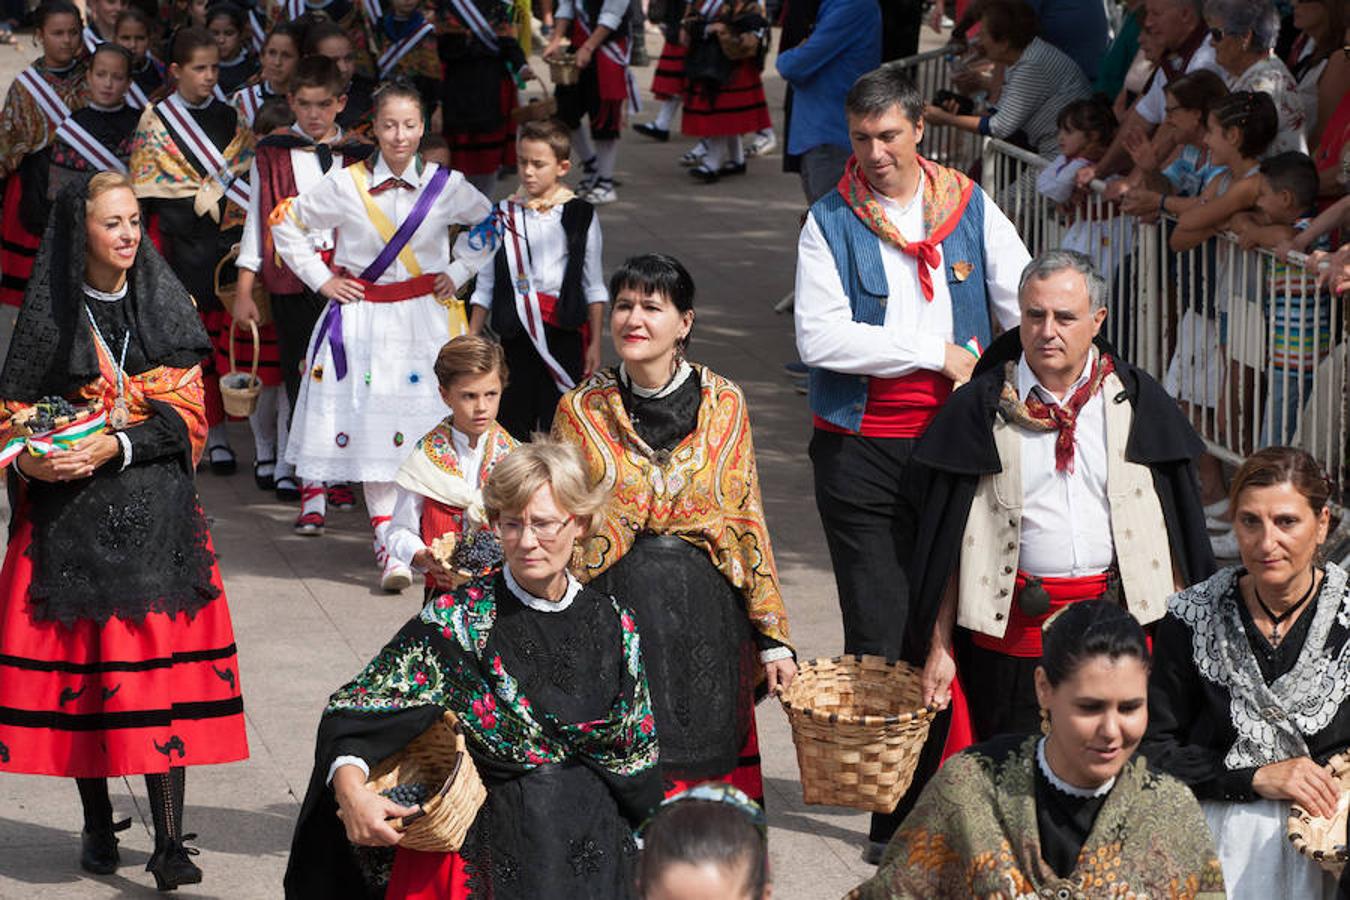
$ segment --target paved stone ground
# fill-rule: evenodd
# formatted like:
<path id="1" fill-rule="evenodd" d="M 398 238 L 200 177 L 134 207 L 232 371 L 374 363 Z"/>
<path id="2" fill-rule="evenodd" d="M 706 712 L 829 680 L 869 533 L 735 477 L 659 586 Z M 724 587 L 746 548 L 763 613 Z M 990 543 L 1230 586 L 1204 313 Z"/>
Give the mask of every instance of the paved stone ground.
<path id="1" fill-rule="evenodd" d="M 292 828 L 311 768 L 314 726 L 327 694 L 351 676 L 418 606 L 419 590 L 393 598 L 379 593 L 363 512 L 332 513 L 326 535 L 319 539 L 295 537 L 289 527 L 296 510 L 256 491 L 247 472 L 250 440 L 246 425 L 235 425 L 231 435 L 241 454 L 241 473 L 229 479 L 201 476 L 200 491 L 213 528 L 239 645 L 251 758 L 238 764 L 189 770 L 186 829 L 198 833 L 205 884 L 178 892 L 183 897 L 262 898 L 279 896 Z M 835 590 L 814 505 L 806 447 L 811 425 L 804 398 L 796 393 L 781 364 L 795 358 L 789 317 L 773 315 L 772 305 L 793 288 L 795 234 L 804 205 L 797 178 L 781 173 L 781 155 L 751 162 L 749 174 L 711 187 L 692 182 L 674 162 L 691 142 L 677 138 L 664 146 L 625 134 L 619 164 L 620 202 L 602 209 L 607 270 L 635 252 L 661 249 L 684 260 L 699 287 L 692 357 L 742 384 L 749 398 L 765 502 L 795 640 L 802 658 L 837 653 L 841 645 Z M 142 869 L 153 843 L 143 781 L 136 777 L 112 784 L 115 811 L 136 818 L 122 842 L 124 865 L 113 878 L 89 878 L 78 870 L 80 811 L 73 783 L 33 777 L 0 777 L 0 898 L 100 898 L 153 895 L 153 880 Z M 851 810 L 803 806 L 790 732 L 779 704 L 769 700 L 758 708 L 776 894 L 786 898 L 839 898 L 870 873 L 859 857 L 868 818 Z M 31 54 L 0 52 L 0 84 Z M 771 74 L 765 77 L 777 121 L 784 86 Z M 641 83 L 648 84 L 653 68 L 638 70 Z M 659 54 L 659 37 L 651 37 L 651 52 Z"/>

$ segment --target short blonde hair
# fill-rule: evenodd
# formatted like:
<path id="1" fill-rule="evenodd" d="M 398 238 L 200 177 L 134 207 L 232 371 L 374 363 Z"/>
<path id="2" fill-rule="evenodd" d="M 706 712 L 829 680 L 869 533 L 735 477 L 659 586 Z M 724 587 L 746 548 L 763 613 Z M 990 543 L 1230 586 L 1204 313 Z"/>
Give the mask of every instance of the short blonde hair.
<path id="1" fill-rule="evenodd" d="M 575 445 L 537 436 L 535 441 L 521 446 L 496 465 L 483 489 L 483 501 L 489 520 L 494 523 L 504 514 L 521 511 L 540 487 L 549 486 L 557 503 L 569 514 L 583 523 L 583 532 L 588 536 L 594 532 L 608 499 L 607 491 L 591 485 L 581 452 Z"/>

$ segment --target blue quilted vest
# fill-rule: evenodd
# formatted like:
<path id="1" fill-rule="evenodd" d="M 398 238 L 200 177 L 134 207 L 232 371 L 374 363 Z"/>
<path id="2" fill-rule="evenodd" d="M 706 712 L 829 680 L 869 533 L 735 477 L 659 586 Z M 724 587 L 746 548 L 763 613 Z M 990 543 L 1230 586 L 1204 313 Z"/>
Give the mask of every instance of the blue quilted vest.
<path id="1" fill-rule="evenodd" d="M 850 302 L 853 320 L 878 326 L 884 323 L 885 305 L 890 294 L 877 236 L 854 214 L 838 191 L 831 191 L 812 206 L 811 213 L 831 249 L 841 282 Z M 983 236 L 984 193 L 976 187 L 955 230 L 941 243 L 945 272 L 933 272 L 934 279 L 946 276 L 952 306 L 954 343 L 960 346 L 975 336 L 983 349 L 991 345 L 992 333 L 986 288 Z M 809 402 L 814 415 L 849 432 L 859 432 L 868 394 L 868 376 L 850 375 L 813 367 L 809 374 Z M 953 262 L 965 261 L 973 265 L 965 280 L 958 280 L 952 269 Z"/>

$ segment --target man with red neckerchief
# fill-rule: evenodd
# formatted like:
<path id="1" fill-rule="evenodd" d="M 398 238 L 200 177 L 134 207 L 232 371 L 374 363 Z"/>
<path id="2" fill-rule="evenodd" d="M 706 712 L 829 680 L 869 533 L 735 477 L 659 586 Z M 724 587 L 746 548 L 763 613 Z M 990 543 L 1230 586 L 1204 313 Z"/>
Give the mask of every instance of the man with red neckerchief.
<path id="1" fill-rule="evenodd" d="M 924 99 L 910 80 L 894 68 L 882 67 L 857 79 L 845 102 L 853 154 L 838 187 L 814 203 L 800 236 L 795 298 L 796 337 L 801 360 L 809 366 L 809 399 L 815 426 L 810 448 L 817 501 L 835 576 L 843 619 L 846 652 L 914 657 L 904 640 L 910 593 L 907 575 L 921 485 L 906 470 L 913 445 L 956 385 L 968 380 L 979 355 L 999 329 L 1017 324 L 1017 279 L 1029 256 L 1014 228 L 992 200 L 965 175 L 919 157 Z M 884 844 L 899 819 L 874 817 L 871 840 Z"/>

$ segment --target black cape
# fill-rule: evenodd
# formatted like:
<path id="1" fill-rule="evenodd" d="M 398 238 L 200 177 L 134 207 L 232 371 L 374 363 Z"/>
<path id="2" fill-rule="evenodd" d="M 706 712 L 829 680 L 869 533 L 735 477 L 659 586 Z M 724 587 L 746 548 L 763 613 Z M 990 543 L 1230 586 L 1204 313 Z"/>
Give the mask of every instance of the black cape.
<path id="1" fill-rule="evenodd" d="M 980 360 L 970 383 L 953 392 L 915 447 L 910 465 L 920 467 L 915 476 L 926 486 L 910 573 L 914 600 L 904 637 L 905 657 L 920 663 L 926 658 L 928 645 L 946 584 L 959 561 L 960 545 L 980 476 L 1002 471 L 992 429 L 1004 380 L 1004 363 L 1021 359 L 1020 331 L 1016 327 L 996 339 Z M 1124 390 L 1107 402 L 1131 402 L 1135 416 L 1125 450 L 1127 460 L 1149 467 L 1166 524 L 1174 561 L 1185 583 L 1191 585 L 1212 575 L 1217 568 L 1208 536 L 1194 463 L 1206 448 L 1171 396 L 1151 376 L 1118 357 L 1107 341 L 1097 338 L 1099 351 L 1111 354 Z"/>

